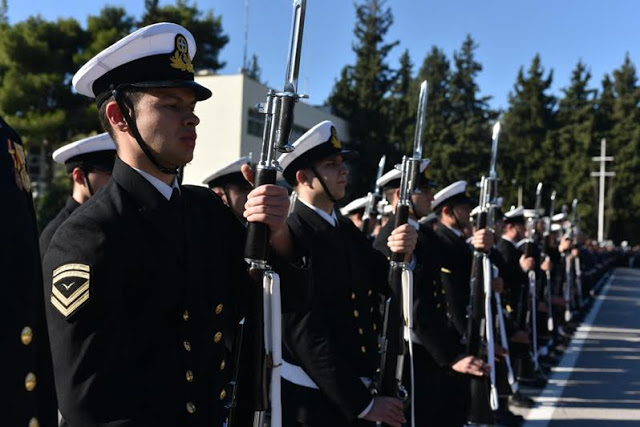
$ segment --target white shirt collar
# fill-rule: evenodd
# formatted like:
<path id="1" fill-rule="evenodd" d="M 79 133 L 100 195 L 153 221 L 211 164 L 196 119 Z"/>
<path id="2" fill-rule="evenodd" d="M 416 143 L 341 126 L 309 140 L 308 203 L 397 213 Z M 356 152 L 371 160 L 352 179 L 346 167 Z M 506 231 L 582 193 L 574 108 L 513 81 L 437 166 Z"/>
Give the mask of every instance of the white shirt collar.
<path id="1" fill-rule="evenodd" d="M 167 200 L 171 199 L 173 188 L 177 188 L 180 192 L 180 189 L 176 179 L 174 178 L 172 185 L 170 186 L 159 179 L 148 173 L 135 167 L 131 167 L 136 171 L 158 190 Z"/>
<path id="2" fill-rule="evenodd" d="M 444 226 L 450 230 L 458 237 L 462 237 L 462 235 L 463 235 L 461 231 L 443 224 Z"/>
<path id="3" fill-rule="evenodd" d="M 335 214 L 335 211 L 333 209 L 330 215 L 328 214 L 324 211 L 306 202 L 299 198 L 297 200 L 304 204 L 306 206 L 311 209 L 315 212 L 322 218 L 330 224 L 331 226 L 336 227 L 337 223 L 337 218 Z"/>
<path id="4" fill-rule="evenodd" d="M 421 229 L 420 228 L 420 226 L 419 222 L 411 218 L 408 218 L 408 223 L 417 230 Z"/>

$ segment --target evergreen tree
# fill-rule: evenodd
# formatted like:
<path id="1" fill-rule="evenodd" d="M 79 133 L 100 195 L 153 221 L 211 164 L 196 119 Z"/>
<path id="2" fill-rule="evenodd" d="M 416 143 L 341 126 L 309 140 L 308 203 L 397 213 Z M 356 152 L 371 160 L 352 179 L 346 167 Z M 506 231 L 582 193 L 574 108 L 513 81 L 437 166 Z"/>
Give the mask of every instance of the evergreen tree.
<path id="1" fill-rule="evenodd" d="M 411 104 L 410 93 L 410 87 L 412 83 L 412 65 L 408 51 L 406 49 L 400 58 L 400 65 L 395 82 L 391 90 L 389 110 L 389 119 L 390 123 L 389 142 L 392 146 L 402 154 L 408 154 L 412 152 L 416 116 L 415 113 L 416 108 Z M 389 159 L 395 161 L 400 159 Z"/>
<path id="2" fill-rule="evenodd" d="M 386 61 L 387 54 L 398 42 L 385 43 L 384 38 L 393 22 L 391 10 L 385 6 L 385 0 L 367 0 L 356 6 L 357 21 L 354 32 L 357 39 L 353 49 L 356 54 L 356 65 L 345 67 L 341 73 L 341 79 L 337 82 L 327 102 L 335 114 L 348 120 L 350 124 L 351 144 L 360 154 L 360 160 L 352 165 L 350 194 L 362 194 L 370 189 L 375 178 L 376 166 L 381 155 L 391 153 L 393 148 L 389 142 L 389 95 L 394 83 L 395 74 Z"/>
<path id="3" fill-rule="evenodd" d="M 195 1 L 191 4 L 188 0 L 176 0 L 175 5 L 158 6 L 158 0 L 145 0 L 145 12 L 138 26 L 144 26 L 160 22 L 171 22 L 179 24 L 188 29 L 193 35 L 197 43 L 197 53 L 194 59 L 194 66 L 196 70 L 207 69 L 215 71 L 224 67 L 225 63 L 218 60 L 219 53 L 229 40 L 228 36 L 224 35 L 221 22 L 221 17 L 214 15 L 212 10 L 207 11 L 203 17 L 203 12 L 197 8 Z"/>
<path id="4" fill-rule="evenodd" d="M 0 25 L 7 25 L 8 23 L 8 19 L 7 15 L 8 11 L 8 7 L 7 0 L 2 0 L 0 3 Z"/>
<path id="5" fill-rule="evenodd" d="M 455 174 L 453 164 L 454 158 L 449 154 L 453 139 L 453 135 L 449 126 L 451 107 L 449 96 L 451 72 L 449 61 L 442 50 L 433 46 L 425 58 L 412 86 L 410 103 L 414 117 L 417 107 L 419 91 L 419 85 L 426 79 L 428 83 L 428 97 L 424 146 L 424 156 L 431 159 L 433 164 L 430 168 L 433 179 L 437 181 L 440 186 L 445 186 L 452 181 L 451 176 Z"/>
<path id="6" fill-rule="evenodd" d="M 449 117 L 449 123 L 453 136 L 452 144 L 449 151 L 452 160 L 451 171 L 456 174 L 449 177 L 449 182 L 462 179 L 466 180 L 472 188 L 475 183 L 479 181 L 481 176 L 487 174 L 490 166 L 491 136 L 491 121 L 497 117 L 497 113 L 490 109 L 488 103 L 490 96 L 481 97 L 479 87 L 476 81 L 478 73 L 482 70 L 482 66 L 475 58 L 475 51 L 478 46 L 470 35 L 466 36 L 459 52 L 454 52 L 454 69 L 451 75 L 449 102 L 451 106 Z"/>
<path id="7" fill-rule="evenodd" d="M 256 54 L 253 54 L 251 59 L 251 63 L 248 69 L 245 70 L 247 76 L 259 82 L 261 82 L 261 74 L 262 70 L 258 63 L 258 59 Z"/>
<path id="8" fill-rule="evenodd" d="M 549 131 L 555 129 L 555 110 L 556 98 L 548 93 L 553 79 L 553 72 L 549 71 L 546 77 L 539 55 L 535 55 L 526 74 L 521 66 L 513 91 L 509 95 L 509 107 L 504 116 L 500 145 L 500 175 L 503 179 L 500 184 L 501 193 L 504 194 L 507 205 L 516 204 L 518 188 L 522 187 L 523 203 L 528 206 L 533 206 L 535 195 L 535 188 L 540 181 L 546 182 L 548 189 L 553 180 L 555 164 L 551 155 L 553 142 L 548 136 Z"/>
<path id="9" fill-rule="evenodd" d="M 617 173 L 614 179 L 608 181 L 608 192 L 612 190 L 612 211 L 609 216 L 611 223 L 609 237 L 618 242 L 624 239 L 634 239 L 637 244 L 640 233 L 640 194 L 638 188 L 640 173 L 640 159 L 637 155 L 640 151 L 640 90 L 635 66 L 627 55 L 621 67 L 613 72 L 615 100 L 613 111 L 614 124 L 607 146 L 608 154 L 615 157 L 614 161 L 609 164 L 609 168 Z"/>
<path id="10" fill-rule="evenodd" d="M 71 76 L 78 70 L 73 56 L 86 45 L 86 34 L 75 19 L 60 19 L 54 22 L 46 21 L 37 15 L 15 25 L 0 28 L 0 111 L 22 136 L 28 151 L 36 154 L 46 140 L 52 148 L 67 140 L 76 133 L 81 121 L 76 113 L 85 108 L 85 98 L 71 92 Z"/>
<path id="11" fill-rule="evenodd" d="M 595 134 L 595 124 L 596 90 L 588 87 L 591 75 L 585 64 L 579 61 L 572 73 L 570 85 L 562 90 L 564 95 L 558 103 L 557 120 L 557 129 L 552 134 L 553 143 L 549 155 L 549 161 L 558 166 L 553 168 L 554 173 L 550 176 L 546 176 L 547 182 L 558 191 L 558 201 L 562 203 L 568 203 L 575 198 L 579 199 L 578 210 L 587 229 L 593 230 L 596 224 L 596 212 L 597 200 L 594 200 L 594 181 L 589 178 L 593 165 L 591 157 L 599 153 L 599 140 Z"/>

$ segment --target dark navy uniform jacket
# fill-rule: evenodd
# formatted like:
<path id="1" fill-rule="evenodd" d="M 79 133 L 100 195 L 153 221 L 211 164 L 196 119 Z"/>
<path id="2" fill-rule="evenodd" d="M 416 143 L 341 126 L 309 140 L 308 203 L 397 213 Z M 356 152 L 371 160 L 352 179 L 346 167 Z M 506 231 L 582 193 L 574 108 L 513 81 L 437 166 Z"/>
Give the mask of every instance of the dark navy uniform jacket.
<path id="1" fill-rule="evenodd" d="M 45 427 L 58 425 L 50 348 L 46 327 L 42 286 L 42 276 L 35 215 L 22 144 L 18 134 L 0 117 L 0 193 L 2 200 L 0 235 L 0 262 L 3 306 L 2 313 L 2 372 L 0 376 L 0 395 L 3 399 L 0 422 L 3 426 L 36 426 Z"/>
<path id="2" fill-rule="evenodd" d="M 463 349 L 455 333 L 447 319 L 447 305 L 446 296 L 441 279 L 441 264 L 439 244 L 438 239 L 430 225 L 420 225 L 417 244 L 414 255 L 421 266 L 420 274 L 415 276 L 418 280 L 414 279 L 414 331 L 421 344 L 427 350 L 432 360 L 431 364 L 435 364 L 442 368 L 448 367 L 461 357 Z M 389 257 L 391 253 L 387 245 L 387 240 L 393 230 L 395 223 L 395 217 L 391 216 L 386 224 L 380 231 L 374 242 L 374 247 Z"/>
<path id="3" fill-rule="evenodd" d="M 283 359 L 292 364 L 301 367 L 320 389 L 293 387 L 297 392 L 283 395 L 283 418 L 295 418 L 296 422 L 314 426 L 337 425 L 341 426 L 353 421 L 371 403 L 372 395 L 359 377 L 373 377 L 377 364 L 379 326 L 374 322 L 379 316 L 380 295 L 388 292 L 388 263 L 385 256 L 373 249 L 370 242 L 348 219 L 338 216 L 338 226 L 334 227 L 298 199 L 288 219 L 288 223 L 296 241 L 311 257 L 313 292 L 305 308 L 283 317 Z"/>
<path id="4" fill-rule="evenodd" d="M 467 308 L 469 304 L 470 282 L 473 254 L 471 249 L 463 236 L 459 236 L 441 223 L 437 223 L 436 232 L 440 245 L 442 266 L 441 264 L 441 276 L 446 296 L 450 320 L 457 331 L 460 337 L 466 336 L 467 327 Z"/>
<path id="5" fill-rule="evenodd" d="M 227 385 L 232 367 L 229 351 L 237 323 L 247 312 L 249 286 L 257 286 L 249 278 L 243 256 L 245 229 L 232 212 L 208 188 L 181 186 L 180 203 L 170 202 L 135 170 L 116 158 L 112 178 L 107 186 L 79 208 L 56 231 L 44 260 L 44 287 L 60 411 L 71 427 L 112 426 L 220 426 L 222 422 L 222 404 L 229 394 Z M 306 273 L 283 262 L 274 266 L 282 274 L 283 310 L 305 297 Z M 251 372 L 241 368 L 240 403 L 248 403 L 241 390 L 250 391 Z"/>
<path id="6" fill-rule="evenodd" d="M 40 235 L 39 241 L 41 256 L 44 257 L 55 232 L 59 227 L 80 205 L 77 201 L 70 196 L 62 210 L 49 222 Z"/>

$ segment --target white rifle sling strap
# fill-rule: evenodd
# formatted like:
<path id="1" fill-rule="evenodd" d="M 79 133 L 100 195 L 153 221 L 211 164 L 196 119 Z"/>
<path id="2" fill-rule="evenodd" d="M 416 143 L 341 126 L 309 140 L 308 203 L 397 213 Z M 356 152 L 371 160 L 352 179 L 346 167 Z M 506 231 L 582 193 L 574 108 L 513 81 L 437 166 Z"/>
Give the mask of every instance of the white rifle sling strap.
<path id="1" fill-rule="evenodd" d="M 581 268 L 580 259 L 577 254 L 574 259 L 575 277 L 576 291 L 578 303 L 578 308 L 580 309 L 584 306 L 582 291 L 582 273 Z"/>
<path id="2" fill-rule="evenodd" d="M 573 281 L 571 271 L 571 255 L 567 253 L 565 260 L 565 276 L 566 276 L 564 297 L 565 301 L 565 321 L 568 322 L 572 319 L 571 307 L 571 289 Z"/>
<path id="3" fill-rule="evenodd" d="M 494 329 L 491 302 L 492 288 L 492 270 L 491 263 L 487 255 L 483 253 L 482 260 L 483 268 L 485 311 L 485 329 L 487 345 L 487 352 L 488 362 L 490 366 L 490 405 L 492 410 L 495 411 L 499 408 L 498 398 L 498 394 L 496 386 L 494 335 Z"/>
<path id="4" fill-rule="evenodd" d="M 409 350 L 410 376 L 411 391 L 410 395 L 411 399 L 411 425 L 415 425 L 415 404 L 414 395 L 415 397 L 414 373 L 413 342 L 411 338 L 413 327 L 413 272 L 407 268 L 402 268 L 402 305 L 404 328 L 404 340 L 407 342 Z"/>
<path id="5" fill-rule="evenodd" d="M 529 288 L 531 304 L 531 316 L 530 318 L 532 334 L 532 360 L 536 371 L 539 371 L 538 352 L 537 318 L 536 279 L 536 274 L 534 270 L 530 270 L 528 273 L 529 283 Z"/>
<path id="6" fill-rule="evenodd" d="M 265 350 L 272 360 L 270 390 L 271 427 L 282 427 L 281 393 L 281 371 L 282 361 L 281 310 L 280 279 L 278 274 L 269 270 L 263 275 L 264 311 L 264 336 Z"/>
<path id="7" fill-rule="evenodd" d="M 515 380 L 515 377 L 511 362 L 509 350 L 509 346 L 506 329 L 504 313 L 502 309 L 501 295 L 499 293 L 495 293 L 494 297 L 496 302 L 497 314 L 501 344 L 501 345 L 507 352 L 505 359 L 507 370 L 507 374 L 508 382 L 513 393 L 517 392 L 517 384 Z M 493 266 L 493 277 L 496 278 L 499 276 L 499 271 L 497 267 Z"/>

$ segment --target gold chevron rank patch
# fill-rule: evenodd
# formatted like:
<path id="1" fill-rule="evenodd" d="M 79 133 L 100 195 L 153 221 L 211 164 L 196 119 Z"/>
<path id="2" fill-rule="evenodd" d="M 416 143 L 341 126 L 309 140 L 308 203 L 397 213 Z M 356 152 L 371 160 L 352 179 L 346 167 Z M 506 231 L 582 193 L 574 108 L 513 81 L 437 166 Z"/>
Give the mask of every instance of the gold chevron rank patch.
<path id="1" fill-rule="evenodd" d="M 83 264 L 66 264 L 58 268 L 53 271 L 51 303 L 65 318 L 68 318 L 89 300 L 90 282 L 90 266 Z"/>

